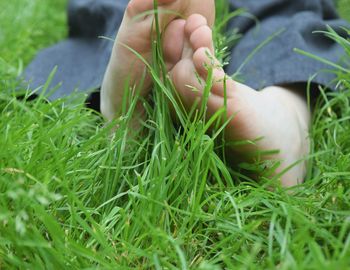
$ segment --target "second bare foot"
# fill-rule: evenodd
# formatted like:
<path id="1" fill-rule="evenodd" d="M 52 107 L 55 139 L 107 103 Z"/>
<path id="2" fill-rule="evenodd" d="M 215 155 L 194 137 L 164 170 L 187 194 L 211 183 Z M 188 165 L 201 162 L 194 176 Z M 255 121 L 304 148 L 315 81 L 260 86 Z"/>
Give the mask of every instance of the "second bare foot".
<path id="1" fill-rule="evenodd" d="M 227 111 L 228 117 L 234 116 L 226 128 L 225 133 L 226 139 L 232 141 L 239 141 L 243 140 L 256 141 L 254 145 L 230 149 L 232 155 L 244 157 L 254 152 L 277 150 L 277 154 L 266 156 L 265 159 L 273 159 L 278 160 L 282 163 L 275 173 L 281 172 L 307 155 L 309 150 L 308 131 L 310 115 L 306 102 L 297 90 L 291 88 L 272 86 L 258 92 L 245 85 L 235 82 L 227 76 L 222 68 L 215 63 L 214 51 L 211 30 L 203 16 L 197 14 L 190 16 L 182 25 L 183 44 L 178 47 L 173 46 L 165 47 L 165 52 L 168 62 L 174 64 L 170 74 L 176 89 L 185 107 L 189 109 L 203 98 L 203 91 L 208 73 L 208 66 L 213 67 L 213 86 L 207 103 L 208 115 L 211 116 L 224 106 L 226 97 Z M 283 174 L 281 178 L 283 186 L 292 186 L 303 181 L 305 174 L 305 162 L 301 161 Z M 181 31 L 180 23 L 168 26 L 171 31 Z"/>

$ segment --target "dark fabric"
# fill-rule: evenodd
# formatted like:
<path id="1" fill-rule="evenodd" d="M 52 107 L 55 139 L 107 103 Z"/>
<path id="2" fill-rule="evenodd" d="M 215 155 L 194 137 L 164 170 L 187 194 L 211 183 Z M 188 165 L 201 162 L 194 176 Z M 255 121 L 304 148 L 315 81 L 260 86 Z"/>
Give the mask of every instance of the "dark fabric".
<path id="1" fill-rule="evenodd" d="M 24 73 L 25 81 L 28 81 L 31 89 L 37 89 L 46 82 L 50 73 L 57 65 L 57 71 L 51 83 L 52 88 L 60 84 L 60 87 L 50 95 L 49 99 L 54 99 L 68 95 L 74 91 L 89 92 L 98 89 L 101 85 L 103 77 L 113 46 L 113 41 L 101 37 L 105 37 L 114 39 L 122 19 L 128 0 L 71 0 L 68 5 L 68 19 L 69 35 L 68 39 L 44 50 L 40 51 L 34 60 L 29 64 Z M 88 104 L 96 103 L 89 98 Z"/>
<path id="2" fill-rule="evenodd" d="M 230 23 L 229 28 L 238 28 L 244 34 L 242 38 L 232 51 L 230 63 L 227 68 L 228 73 L 235 73 L 250 53 L 269 37 L 282 30 L 281 34 L 271 40 L 267 45 L 257 52 L 254 56 L 241 70 L 240 76 L 246 84 L 256 89 L 262 88 L 266 86 L 288 83 L 307 82 L 310 76 L 321 69 L 330 68 L 315 60 L 296 54 L 292 49 L 297 48 L 316 54 L 336 63 L 344 53 L 341 47 L 320 34 L 311 34 L 316 30 L 325 30 L 325 24 L 329 25 L 338 31 L 340 26 L 350 27 L 347 23 L 339 19 L 331 0 L 229 0 L 232 9 L 243 8 L 260 20 L 258 24 L 253 20 L 245 17 L 236 18 Z M 53 99 L 68 95 L 74 90 L 87 91 L 100 88 L 112 47 L 114 43 L 99 36 L 114 38 L 123 16 L 128 0 L 70 0 L 68 7 L 69 39 L 40 52 L 30 65 L 26 69 L 24 74 L 25 80 L 30 82 L 31 89 L 36 89 L 45 83 L 51 71 L 57 66 L 57 71 L 51 85 L 55 86 L 61 84 L 60 88 L 49 97 Z M 324 73 L 315 78 L 315 83 L 326 84 L 332 79 L 332 75 Z"/>
<path id="3" fill-rule="evenodd" d="M 258 23 L 251 18 L 240 16 L 232 21 L 229 28 L 237 28 L 244 35 L 232 52 L 230 63 L 227 70 L 230 75 L 240 70 L 238 77 L 242 79 L 244 83 L 255 89 L 260 89 L 267 86 L 290 83 L 307 82 L 309 78 L 319 71 L 329 69 L 330 67 L 318 61 L 296 53 L 293 48 L 300 49 L 336 63 L 344 56 L 344 51 L 339 45 L 322 34 L 313 31 L 326 31 L 326 24 L 345 37 L 346 33 L 341 27 L 350 27 L 348 23 L 339 19 L 332 0 L 230 0 L 232 10 L 240 8 L 244 9 L 250 14 L 254 15 Z M 321 72 L 312 82 L 333 87 L 335 85 L 328 85 L 335 76 L 328 72 Z M 261 49 L 256 52 L 249 62 L 240 69 L 245 60 L 259 45 L 276 34 L 280 33 L 269 42 Z"/>

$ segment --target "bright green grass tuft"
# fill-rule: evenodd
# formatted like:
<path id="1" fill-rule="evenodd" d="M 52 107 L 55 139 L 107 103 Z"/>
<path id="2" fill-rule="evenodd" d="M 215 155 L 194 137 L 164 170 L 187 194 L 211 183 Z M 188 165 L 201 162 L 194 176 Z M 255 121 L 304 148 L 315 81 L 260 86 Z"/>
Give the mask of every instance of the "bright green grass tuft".
<path id="1" fill-rule="evenodd" d="M 47 1 L 43 0 L 25 1 L 21 0 L 1 1 L 0 3 L 0 58 L 10 65 L 17 66 L 20 61 L 23 65 L 27 65 L 39 49 L 54 43 L 61 39 L 65 35 L 67 30 L 65 23 L 66 17 L 65 12 L 66 0 L 53 0 Z"/>
<path id="2" fill-rule="evenodd" d="M 229 170 L 214 151 L 220 144 L 220 140 L 206 134 L 208 127 L 198 115 L 196 121 L 189 121 L 187 116 L 178 109 L 182 129 L 175 128 L 171 123 L 165 96 L 172 97 L 171 86 L 166 79 L 164 84 L 159 79 L 154 90 L 154 106 L 148 105 L 149 121 L 145 123 L 145 131 L 140 140 L 136 135 L 131 139 L 128 124 L 132 110 L 122 119 L 118 119 L 119 129 L 111 135 L 113 125 L 105 127 L 99 116 L 83 107 L 82 96 L 70 97 L 69 101 L 46 102 L 41 98 L 34 101 L 18 100 L 12 96 L 19 62 L 28 63 L 37 49 L 53 43 L 65 35 L 64 3 L 57 1 L 0 1 L 0 10 L 5 10 L 0 17 L 1 33 L 6 33 L 6 38 L 0 39 L 1 66 L 0 73 L 0 268 L 9 269 L 198 269 L 332 269 L 346 269 L 350 264 L 350 74 L 338 71 L 339 92 L 323 94 L 317 103 L 311 133 L 313 140 L 313 155 L 309 178 L 306 183 L 289 191 L 277 187 L 273 192 L 265 187 L 272 184 L 264 178 L 259 184 L 236 171 Z M 217 31 L 216 40 L 221 58 L 225 56 L 224 46 L 228 41 Z M 219 23 L 228 15 L 224 2 L 217 0 Z M 156 80 L 162 74 L 158 65 L 152 70 Z M 12 17 L 21 12 L 23 16 Z"/>
<path id="3" fill-rule="evenodd" d="M 341 16 L 349 21 L 350 21 L 350 0 L 338 0 L 338 6 L 339 12 Z"/>

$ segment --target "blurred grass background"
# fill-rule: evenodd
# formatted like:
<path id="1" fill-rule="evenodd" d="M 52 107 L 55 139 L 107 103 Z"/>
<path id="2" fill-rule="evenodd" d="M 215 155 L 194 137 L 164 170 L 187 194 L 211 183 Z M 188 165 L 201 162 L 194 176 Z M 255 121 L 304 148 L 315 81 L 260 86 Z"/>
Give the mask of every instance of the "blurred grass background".
<path id="1" fill-rule="evenodd" d="M 338 10 L 341 16 L 342 17 L 347 20 L 350 21 L 350 0 L 338 0 L 337 6 L 338 4 Z"/>
<path id="2" fill-rule="evenodd" d="M 67 35 L 66 16 L 66 0 L 12 0 L 10 1 L 0 0 L 0 59 L 9 65 L 15 67 L 22 66 L 26 66 L 35 55 L 39 49 L 53 44 L 62 39 Z"/>

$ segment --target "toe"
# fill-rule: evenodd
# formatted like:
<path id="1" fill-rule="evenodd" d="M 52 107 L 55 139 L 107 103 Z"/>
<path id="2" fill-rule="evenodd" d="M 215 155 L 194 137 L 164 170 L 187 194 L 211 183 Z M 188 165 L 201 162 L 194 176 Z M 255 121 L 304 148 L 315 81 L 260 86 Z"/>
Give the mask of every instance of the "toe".
<path id="1" fill-rule="evenodd" d="M 202 26 L 208 25 L 205 17 L 199 14 L 194 14 L 190 16 L 189 16 L 186 21 L 185 32 L 188 38 L 197 28 L 198 28 Z"/>
<path id="2" fill-rule="evenodd" d="M 232 93 L 233 82 L 231 78 L 227 76 L 222 67 L 220 63 L 211 53 L 209 48 L 200 48 L 194 52 L 193 58 L 193 62 L 196 70 L 201 77 L 205 79 L 207 78 L 209 68 L 213 68 L 213 73 L 212 90 L 211 88 L 212 93 L 218 96 L 225 97 L 223 96 L 231 97 Z"/>
<path id="3" fill-rule="evenodd" d="M 126 11 L 127 13 L 130 17 L 134 17 L 135 16 L 151 10 L 154 8 L 154 0 L 131 0 L 128 4 Z M 177 0 L 158 0 L 158 5 L 165 5 L 170 4 L 176 1 Z"/>
<path id="4" fill-rule="evenodd" d="M 212 36 L 212 30 L 206 25 L 205 25 L 196 29 L 191 35 L 189 40 L 193 50 L 195 51 L 200 48 L 203 47 L 207 47 L 212 55 L 214 52 L 214 48 Z"/>
<path id="5" fill-rule="evenodd" d="M 200 108 L 203 101 L 204 94 L 203 90 L 205 86 L 205 80 L 196 74 L 195 67 L 194 69 L 193 62 L 189 59 L 185 59 L 178 64 L 170 75 L 173 82 L 178 93 L 182 103 L 188 111 L 192 110 L 194 107 L 198 109 Z M 207 114 L 209 117 L 215 114 L 217 110 L 218 110 L 224 106 L 224 99 L 220 96 L 211 91 L 207 101 Z"/>
<path id="6" fill-rule="evenodd" d="M 179 19 L 171 22 L 166 29 L 164 34 L 163 43 L 163 47 L 165 60 L 167 64 L 169 64 L 168 70 L 169 69 L 171 69 L 175 64 L 181 60 L 181 58 L 184 46 L 185 40 L 184 29 L 186 21 L 181 19 Z"/>
<path id="7" fill-rule="evenodd" d="M 192 106 L 201 99 L 201 90 L 204 85 L 204 81 L 200 77 L 195 75 L 195 69 L 193 63 L 190 59 L 183 59 L 177 64 L 170 74 L 171 78 L 180 97 L 184 105 L 187 109 L 191 109 Z"/>
<path id="8" fill-rule="evenodd" d="M 209 48 L 207 47 L 201 47 L 194 51 L 193 58 L 194 65 L 197 71 L 202 77 L 206 78 L 208 72 L 208 68 L 211 68 L 216 69 L 221 68 L 220 63 L 213 55 Z"/>
<path id="9" fill-rule="evenodd" d="M 209 48 L 211 53 L 213 54 L 214 52 L 214 47 L 213 42 L 212 31 L 210 27 L 208 26 L 206 18 L 201 15 L 197 14 L 194 14 L 189 17 L 186 22 L 185 28 L 185 32 L 187 36 L 193 50 L 195 51 L 201 47 L 205 47 Z"/>
<path id="10" fill-rule="evenodd" d="M 133 17 L 149 10 L 153 9 L 153 0 L 131 0 L 128 4 L 127 8 L 126 9 L 127 14 L 131 17 Z"/>

